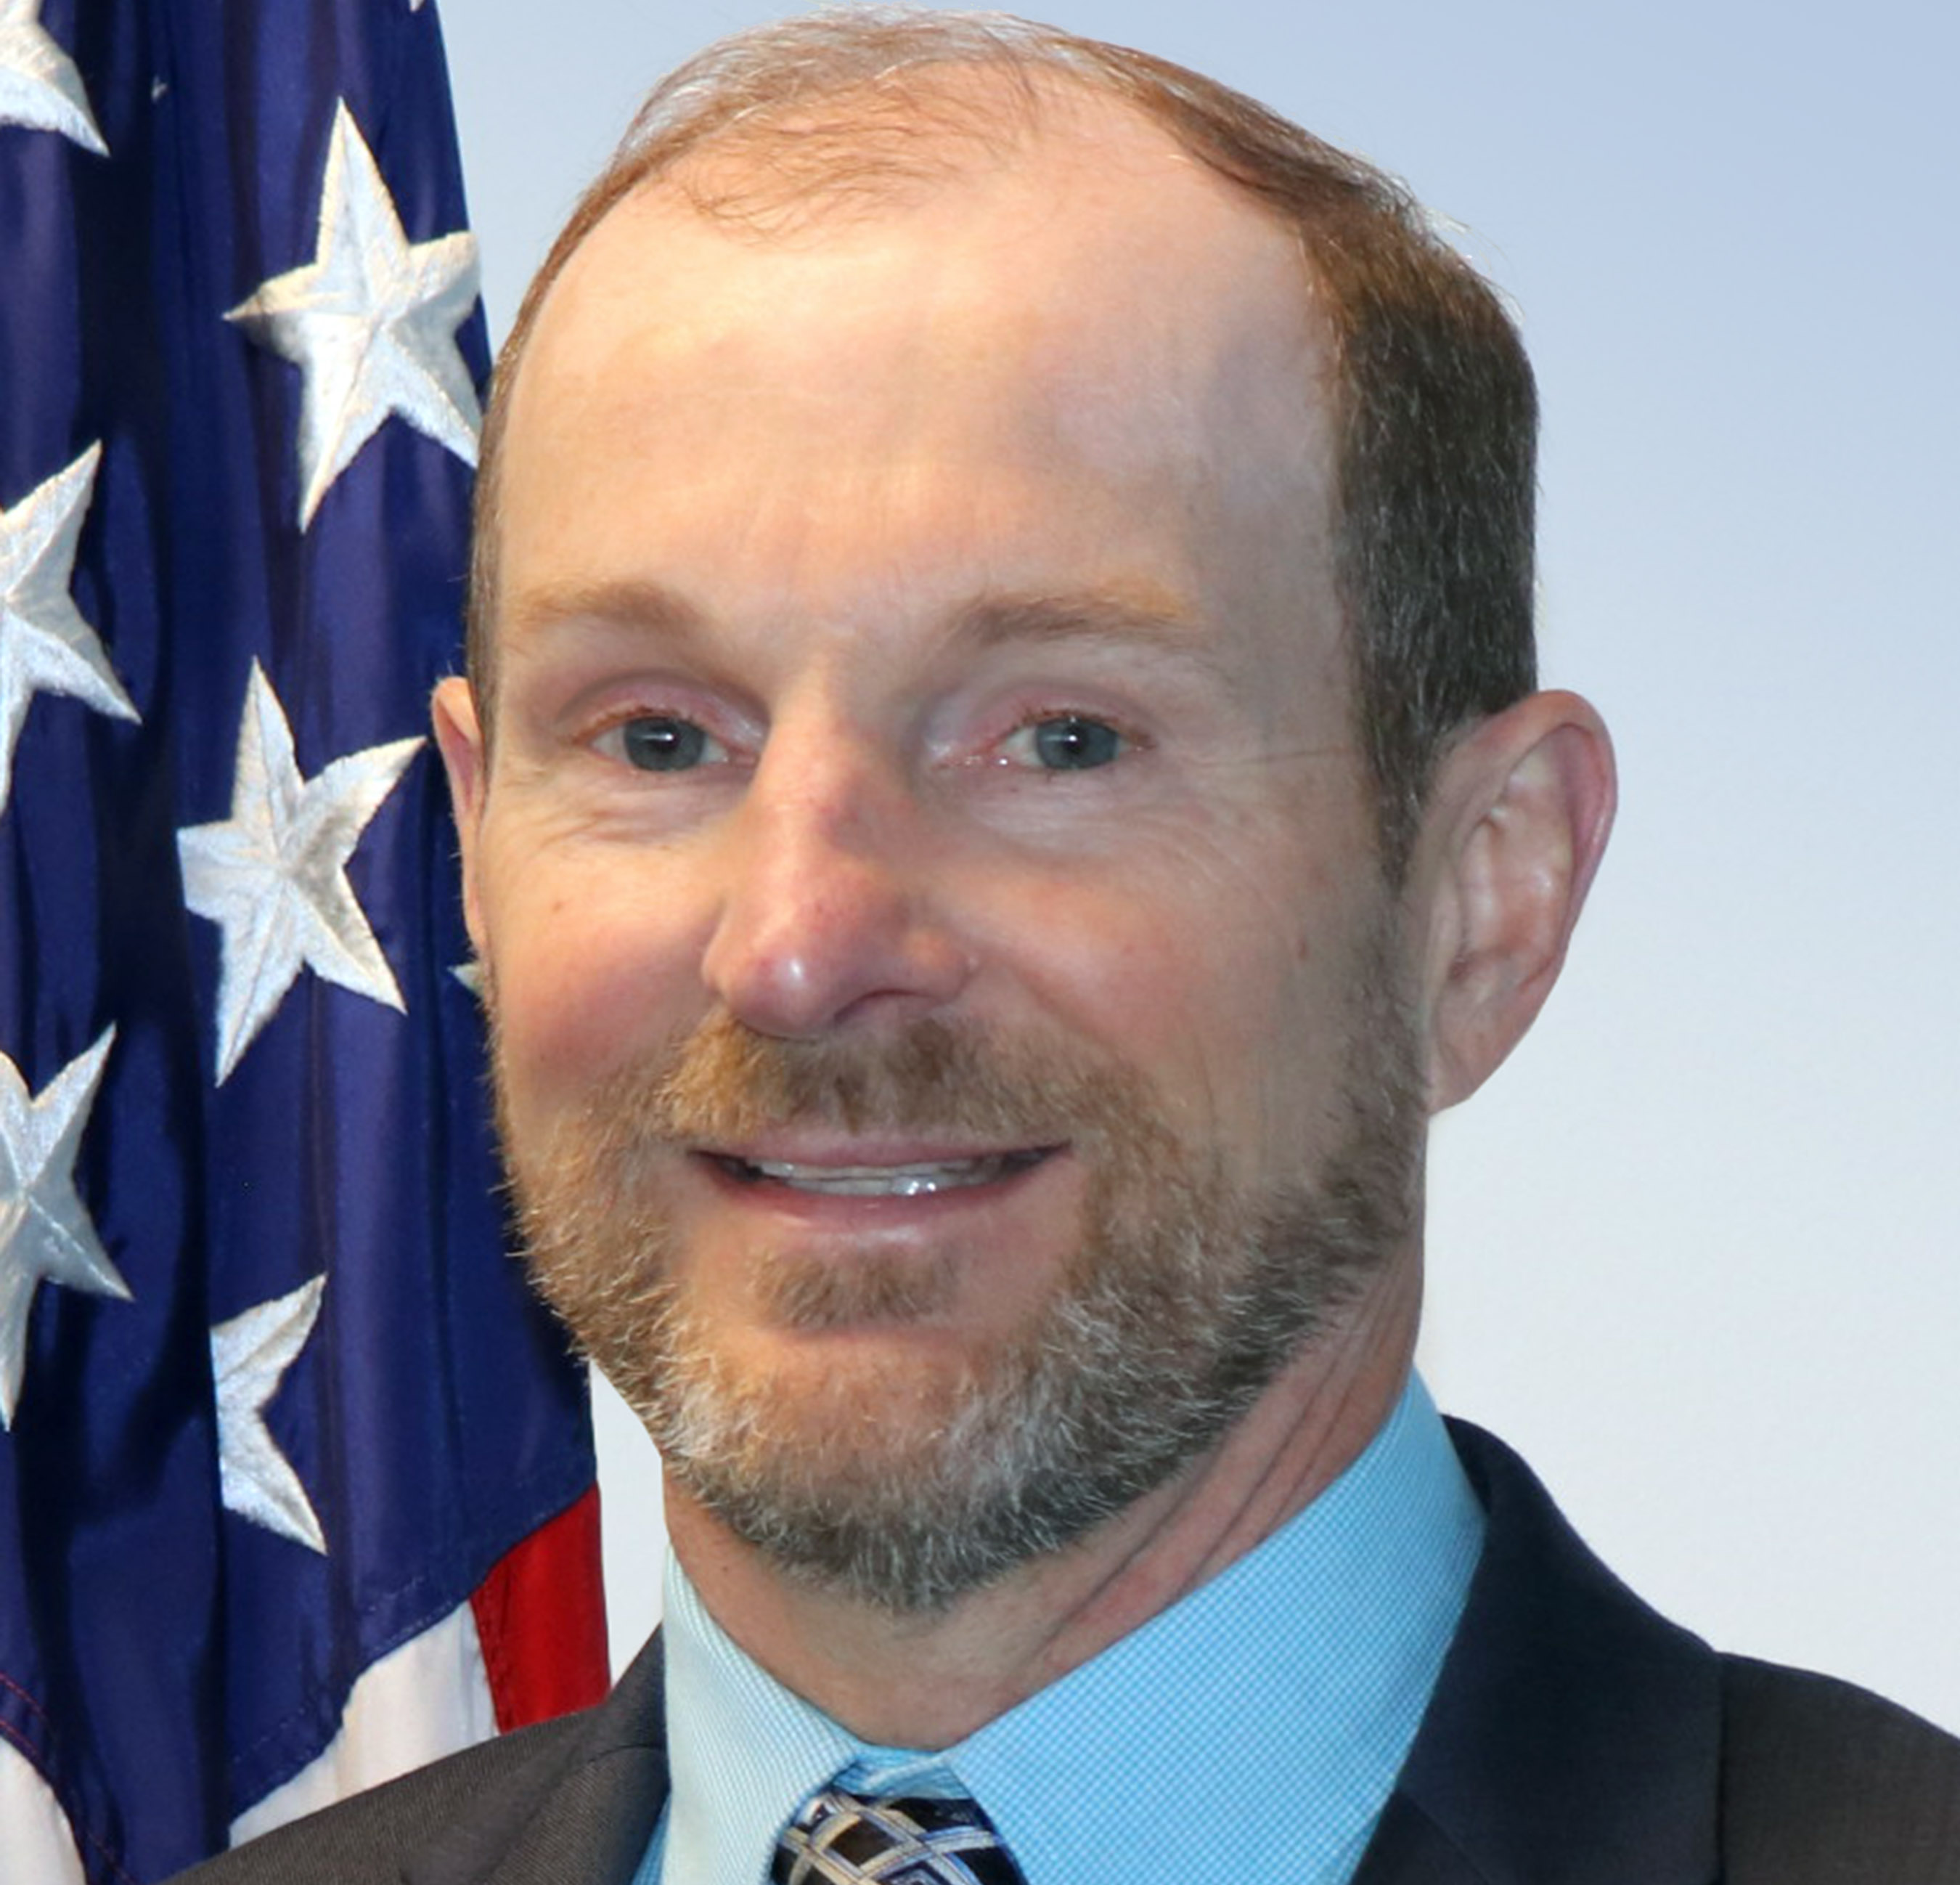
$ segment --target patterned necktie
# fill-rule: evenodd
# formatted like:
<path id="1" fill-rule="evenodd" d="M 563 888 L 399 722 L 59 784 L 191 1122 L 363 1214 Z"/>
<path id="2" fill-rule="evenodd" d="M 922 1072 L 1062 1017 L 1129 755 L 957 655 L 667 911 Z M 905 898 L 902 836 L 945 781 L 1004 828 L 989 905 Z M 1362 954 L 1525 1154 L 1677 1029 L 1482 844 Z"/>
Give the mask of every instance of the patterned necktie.
<path id="1" fill-rule="evenodd" d="M 781 1836 L 771 1866 L 772 1885 L 1026 1885 L 1021 1873 L 978 1805 L 971 1799 L 889 1796 L 868 1799 L 833 1788 L 821 1791 L 800 1811 Z"/>

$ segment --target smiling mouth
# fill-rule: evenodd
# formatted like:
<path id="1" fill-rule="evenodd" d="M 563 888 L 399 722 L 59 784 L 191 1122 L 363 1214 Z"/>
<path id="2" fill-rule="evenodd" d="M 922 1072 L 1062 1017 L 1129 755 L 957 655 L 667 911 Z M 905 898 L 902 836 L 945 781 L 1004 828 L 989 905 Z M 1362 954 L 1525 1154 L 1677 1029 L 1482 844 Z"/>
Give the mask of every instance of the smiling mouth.
<path id="1" fill-rule="evenodd" d="M 711 1154 L 715 1165 L 743 1184 L 772 1183 L 811 1196 L 846 1198 L 919 1198 L 994 1183 L 1034 1167 L 1058 1148 L 1040 1147 L 964 1158 L 889 1165 L 846 1166 L 809 1164 L 784 1161 L 752 1161 L 729 1154 Z"/>

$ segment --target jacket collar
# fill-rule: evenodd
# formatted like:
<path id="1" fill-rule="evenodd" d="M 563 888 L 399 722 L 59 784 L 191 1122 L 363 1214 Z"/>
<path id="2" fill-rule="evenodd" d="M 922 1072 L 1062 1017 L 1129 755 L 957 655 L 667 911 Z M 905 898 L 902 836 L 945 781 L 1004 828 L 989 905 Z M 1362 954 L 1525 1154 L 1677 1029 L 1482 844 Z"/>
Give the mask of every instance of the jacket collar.
<path id="1" fill-rule="evenodd" d="M 1721 1712 L 1720 1659 L 1696 1637 L 1662 1619 L 1617 1580 L 1572 1532 L 1534 1476 L 1510 1449 L 1478 1428 L 1452 1421 L 1452 1438 L 1489 1517 L 1486 1543 L 1457 1635 L 1400 1781 L 1354 1885 L 1500 1885 L 1554 1877 L 1576 1885 L 1704 1885 L 1717 1877 Z"/>

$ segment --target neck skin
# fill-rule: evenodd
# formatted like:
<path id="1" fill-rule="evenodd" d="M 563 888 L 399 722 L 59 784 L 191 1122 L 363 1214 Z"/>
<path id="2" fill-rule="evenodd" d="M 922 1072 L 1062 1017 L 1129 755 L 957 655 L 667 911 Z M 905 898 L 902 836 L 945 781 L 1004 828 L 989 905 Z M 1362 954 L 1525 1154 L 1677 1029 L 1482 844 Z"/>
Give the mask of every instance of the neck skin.
<path id="1" fill-rule="evenodd" d="M 712 1615 L 736 1642 L 772 1675 L 865 1742 L 934 1751 L 953 1744 L 1071 1671 L 1225 1569 L 1301 1511 L 1357 1457 L 1393 1409 L 1411 1366 L 1420 1298 L 1420 1260 L 1410 1253 L 1391 1262 L 1319 1342 L 1294 1358 L 1226 1436 L 1169 1481 L 1062 1552 L 1044 1555 L 937 1613 L 901 1616 L 789 1578 L 670 1482 L 667 1491 L 667 1521 L 676 1554 Z"/>

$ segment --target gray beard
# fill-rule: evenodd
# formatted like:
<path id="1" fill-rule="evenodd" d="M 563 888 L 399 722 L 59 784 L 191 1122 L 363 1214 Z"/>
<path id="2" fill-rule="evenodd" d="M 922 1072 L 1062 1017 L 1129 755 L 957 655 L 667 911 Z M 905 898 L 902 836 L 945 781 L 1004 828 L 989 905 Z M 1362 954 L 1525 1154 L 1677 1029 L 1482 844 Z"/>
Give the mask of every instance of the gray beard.
<path id="1" fill-rule="evenodd" d="M 717 1016 L 653 1068 L 615 1075 L 534 1164 L 505 1140 L 533 1281 L 644 1422 L 675 1484 L 788 1575 L 895 1613 L 934 1612 L 1117 1514 L 1217 1442 L 1411 1231 L 1423 1116 L 1411 1026 L 1380 938 L 1370 940 L 1351 1027 L 1342 1139 L 1312 1179 L 1249 1195 L 1222 1177 L 1218 1151 L 1179 1141 L 1127 1068 L 1082 1071 L 1080 1049 L 1016 1046 L 932 1021 L 882 1043 L 775 1041 Z M 1080 1236 L 1054 1294 L 1009 1339 L 969 1364 L 788 1384 L 736 1367 L 689 1308 L 660 1199 L 639 1177 L 648 1145 L 730 1140 L 792 1120 L 967 1131 L 984 1143 L 1071 1143 L 1090 1171 Z M 769 1311 L 789 1328 L 922 1319 L 945 1308 L 957 1284 L 947 1263 L 870 1256 L 846 1268 L 779 1257 L 765 1270 Z"/>

